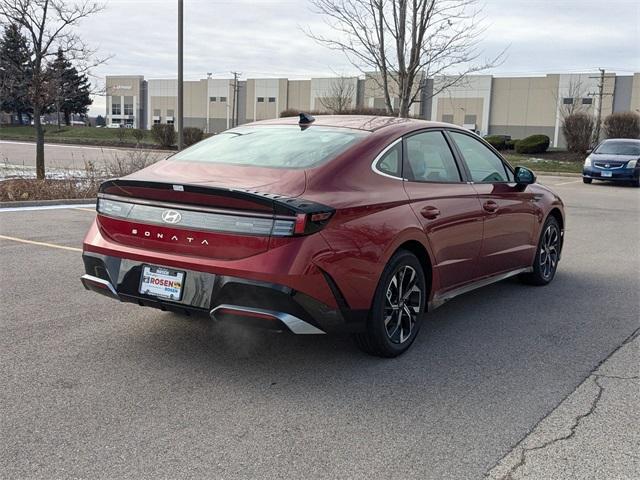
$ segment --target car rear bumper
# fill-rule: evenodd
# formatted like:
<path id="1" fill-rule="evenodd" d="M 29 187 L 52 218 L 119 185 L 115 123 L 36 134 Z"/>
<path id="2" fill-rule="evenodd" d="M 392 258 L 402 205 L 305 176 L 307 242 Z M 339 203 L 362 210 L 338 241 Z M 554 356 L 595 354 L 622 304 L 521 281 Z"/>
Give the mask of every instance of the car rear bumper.
<path id="1" fill-rule="evenodd" d="M 287 330 L 297 334 L 347 333 L 362 331 L 365 325 L 367 312 L 334 308 L 306 294 L 284 285 L 215 273 L 185 269 L 184 290 L 181 300 L 165 300 L 139 292 L 140 276 L 145 262 L 85 251 L 83 257 L 86 274 L 80 278 L 85 288 L 117 300 L 165 310 L 210 315 L 214 320 L 228 321 L 277 330 Z"/>
<path id="2" fill-rule="evenodd" d="M 592 168 L 583 168 L 583 177 L 597 180 L 616 181 L 632 181 L 638 179 L 640 173 L 640 169 L 637 168 L 633 169 L 619 168 L 621 169 L 613 169 L 609 170 L 590 167 Z M 611 173 L 611 176 L 603 176 L 603 172 Z"/>

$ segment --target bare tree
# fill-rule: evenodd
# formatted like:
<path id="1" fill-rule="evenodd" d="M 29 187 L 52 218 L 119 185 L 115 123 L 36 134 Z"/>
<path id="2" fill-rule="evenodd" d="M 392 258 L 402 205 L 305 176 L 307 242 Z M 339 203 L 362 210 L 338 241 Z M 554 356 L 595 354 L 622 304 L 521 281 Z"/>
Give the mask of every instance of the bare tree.
<path id="1" fill-rule="evenodd" d="M 325 95 L 318 100 L 324 108 L 334 114 L 340 114 L 354 106 L 354 93 L 355 95 L 354 78 L 340 77 L 332 81 Z"/>
<path id="2" fill-rule="evenodd" d="M 73 30 L 81 20 L 103 10 L 103 5 L 87 0 L 0 0 L 0 21 L 17 25 L 26 33 L 30 44 L 31 56 L 29 67 L 32 75 L 29 94 L 33 106 L 34 122 L 36 133 L 36 171 L 38 180 L 45 178 L 44 148 L 44 132 L 41 121 L 41 116 L 51 105 L 54 91 L 47 67 L 50 62 L 60 51 L 69 59 L 78 65 L 80 71 L 87 71 L 92 67 L 105 61 L 94 57 L 95 53 Z"/>
<path id="3" fill-rule="evenodd" d="M 560 116 L 563 120 L 569 116 L 579 113 L 586 113 L 590 104 L 583 104 L 582 99 L 588 97 L 589 95 L 587 91 L 584 87 L 580 78 L 569 80 L 569 83 L 565 95 L 560 98 L 556 97 L 556 101 L 559 105 L 559 112 Z"/>
<path id="4" fill-rule="evenodd" d="M 399 100 L 398 113 L 399 117 L 407 117 L 413 104 L 418 101 L 425 86 L 422 80 L 424 75 L 430 78 L 443 77 L 434 85 L 433 96 L 457 84 L 467 75 L 491 68 L 501 61 L 504 52 L 493 59 L 476 64 L 481 55 L 477 47 L 483 32 L 477 0 L 311 0 L 317 11 L 325 17 L 325 23 L 337 34 L 330 37 L 307 31 L 307 35 L 329 48 L 342 51 L 354 66 L 364 73 L 372 69 L 380 73 L 372 77 L 382 90 L 388 113 L 394 112 L 392 97 L 397 96 Z"/>

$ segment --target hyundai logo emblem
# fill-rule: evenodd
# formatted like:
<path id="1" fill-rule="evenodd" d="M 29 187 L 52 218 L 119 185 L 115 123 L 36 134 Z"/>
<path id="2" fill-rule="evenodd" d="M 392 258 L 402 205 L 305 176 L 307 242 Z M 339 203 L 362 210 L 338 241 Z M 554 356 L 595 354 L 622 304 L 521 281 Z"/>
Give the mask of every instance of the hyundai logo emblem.
<path id="1" fill-rule="evenodd" d="M 171 224 L 176 224 L 180 222 L 181 220 L 181 215 L 178 211 L 172 210 L 165 210 L 162 214 L 162 218 L 163 222 Z"/>

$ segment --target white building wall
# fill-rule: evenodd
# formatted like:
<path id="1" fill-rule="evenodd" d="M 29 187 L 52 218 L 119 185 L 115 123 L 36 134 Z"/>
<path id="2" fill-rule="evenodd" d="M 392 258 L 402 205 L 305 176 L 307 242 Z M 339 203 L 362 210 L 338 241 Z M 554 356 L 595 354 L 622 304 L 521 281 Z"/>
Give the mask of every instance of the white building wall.
<path id="1" fill-rule="evenodd" d="M 452 98 L 483 98 L 482 115 L 482 127 L 479 133 L 483 136 L 488 134 L 490 109 L 491 103 L 492 75 L 475 75 L 466 77 L 461 83 L 457 85 L 444 90 L 436 95 L 432 98 L 431 115 L 430 119 L 435 120 L 439 118 L 438 113 L 438 100 L 441 98 L 445 99 Z M 439 82 L 445 81 L 445 79 L 436 77 L 434 80 L 434 91 L 437 91 Z"/>

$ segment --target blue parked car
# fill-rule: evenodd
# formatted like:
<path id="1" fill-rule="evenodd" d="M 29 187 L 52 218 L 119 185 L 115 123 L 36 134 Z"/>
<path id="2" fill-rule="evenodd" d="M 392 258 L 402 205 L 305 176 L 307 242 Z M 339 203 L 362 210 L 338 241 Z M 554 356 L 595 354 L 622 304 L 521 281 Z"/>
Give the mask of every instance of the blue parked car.
<path id="1" fill-rule="evenodd" d="M 589 156 L 586 158 L 583 169 L 583 182 L 589 184 L 595 179 L 600 180 L 632 182 L 635 187 L 640 187 L 640 140 L 634 139 L 607 139 L 600 143 L 593 151 L 589 152 Z"/>

